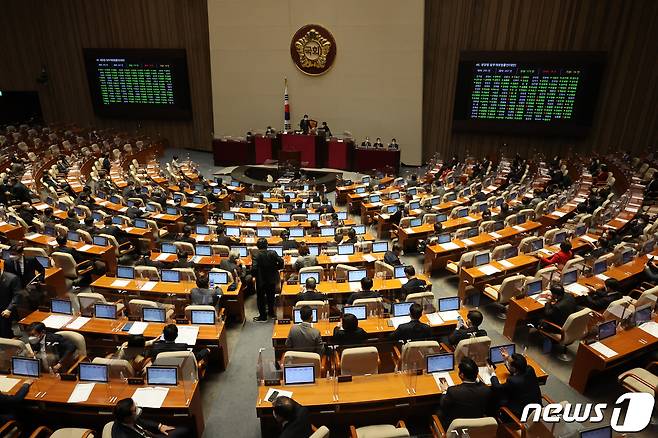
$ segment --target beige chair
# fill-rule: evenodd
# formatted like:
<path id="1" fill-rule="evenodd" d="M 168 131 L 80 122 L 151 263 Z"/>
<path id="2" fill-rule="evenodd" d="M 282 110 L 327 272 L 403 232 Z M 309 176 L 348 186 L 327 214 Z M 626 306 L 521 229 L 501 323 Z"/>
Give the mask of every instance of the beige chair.
<path id="1" fill-rule="evenodd" d="M 80 362 L 85 361 L 87 356 L 87 352 L 86 341 L 84 337 L 81 333 L 71 331 L 64 330 L 55 333 L 62 336 L 71 342 L 75 346 L 76 350 L 71 359 L 74 361 L 68 372 L 72 372 L 77 366 Z"/>
<path id="2" fill-rule="evenodd" d="M 193 310 L 214 311 L 216 312 L 217 310 L 214 306 L 210 305 L 187 305 L 184 309 L 185 318 L 189 321 L 191 321 L 191 313 Z"/>
<path id="3" fill-rule="evenodd" d="M 330 436 L 330 431 L 326 426 L 322 426 L 318 428 L 317 428 L 309 438 L 329 438 Z"/>
<path id="4" fill-rule="evenodd" d="M 50 254 L 55 266 L 61 269 L 65 279 L 65 284 L 68 291 L 72 287 L 74 283 L 78 282 L 81 276 L 91 272 L 93 269 L 92 261 L 86 260 L 80 263 L 76 263 L 72 255 L 67 253 L 57 252 L 57 251 Z"/>
<path id="5" fill-rule="evenodd" d="M 34 356 L 31 346 L 18 339 L 0 338 L 0 371 L 8 373 L 11 369 L 11 357 L 15 356 L 33 358 Z"/>
<path id="6" fill-rule="evenodd" d="M 447 262 L 446 269 L 454 275 L 458 275 L 461 269 L 468 268 L 473 266 L 475 256 L 479 251 L 469 251 L 462 254 L 458 262 L 450 261 Z"/>
<path id="7" fill-rule="evenodd" d="M 394 346 L 393 357 L 397 364 L 399 370 L 416 369 L 424 369 L 426 365 L 425 357 L 431 354 L 441 353 L 442 348 L 438 341 L 430 340 L 424 341 L 410 341 L 403 344 L 401 351 L 398 349 L 397 345 Z"/>
<path id="8" fill-rule="evenodd" d="M 454 436 L 460 436 L 460 430 L 468 430 L 468 436 L 472 438 L 489 438 L 497 436 L 498 424 L 496 419 L 492 417 L 477 418 L 475 419 L 458 418 L 453 420 L 446 430 L 436 415 L 432 415 L 432 428 L 433 436 L 439 438 L 450 438 Z"/>
<path id="9" fill-rule="evenodd" d="M 178 369 L 178 382 L 185 381 L 191 382 L 199 380 L 199 367 L 193 352 L 189 351 L 174 351 L 172 352 L 162 352 L 158 354 L 153 362 L 153 366 L 176 366 Z"/>
<path id="10" fill-rule="evenodd" d="M 506 306 L 513 297 L 520 295 L 524 283 L 527 278 L 523 275 L 514 275 L 504 279 L 500 285 L 494 285 L 486 284 L 483 293 L 503 309 L 503 310 L 496 315 L 501 319 L 506 319 L 506 311 L 505 313 Z"/>
<path id="11" fill-rule="evenodd" d="M 344 264 L 337 264 L 334 273 L 335 271 L 335 280 L 338 281 L 347 281 L 348 275 L 348 271 L 360 270 L 359 269 L 358 267 Z"/>
<path id="12" fill-rule="evenodd" d="M 321 266 L 310 266 L 308 267 L 304 267 L 300 269 L 299 274 L 306 273 L 318 273 L 320 276 L 320 280 L 324 279 L 324 268 Z"/>
<path id="13" fill-rule="evenodd" d="M 506 256 L 507 252 L 514 246 L 511 244 L 503 244 L 495 247 L 492 251 L 491 259 L 494 260 L 502 260 L 507 258 Z"/>
<path id="14" fill-rule="evenodd" d="M 79 304 L 80 314 L 83 316 L 93 316 L 94 312 L 94 306 L 96 303 L 103 304 L 115 304 L 117 308 L 117 314 L 122 313 L 125 307 L 123 303 L 119 302 L 112 303 L 108 303 L 103 295 L 99 293 L 91 292 L 81 292 L 77 294 L 77 299 Z"/>
<path id="15" fill-rule="evenodd" d="M 285 365 L 295 365 L 306 364 L 314 366 L 315 375 L 316 379 L 321 377 L 322 367 L 321 356 L 317 353 L 312 352 L 292 351 L 286 351 L 284 354 L 282 363 Z"/>
<path id="16" fill-rule="evenodd" d="M 658 362 L 654 361 L 644 368 L 634 368 L 619 375 L 618 380 L 623 387 L 632 392 L 641 392 L 650 394 L 656 397 L 658 394 L 658 376 L 656 372 L 658 369 Z"/>
<path id="17" fill-rule="evenodd" d="M 177 242 L 179 241 L 175 242 L 174 243 L 179 251 L 182 251 L 189 255 L 195 255 L 194 247 L 195 246 L 188 242 Z"/>
<path id="18" fill-rule="evenodd" d="M 636 308 L 640 308 L 646 305 L 650 305 L 655 306 L 658 299 L 658 286 L 654 286 L 643 291 L 637 290 L 632 291 L 630 295 L 636 297 L 633 303 Z"/>
<path id="19" fill-rule="evenodd" d="M 75 428 L 64 428 L 53 431 L 45 426 L 40 426 L 31 433 L 30 438 L 37 438 L 42 436 L 46 436 L 50 438 L 92 438 L 96 436 L 94 431 L 89 429 Z"/>
<path id="20" fill-rule="evenodd" d="M 564 265 L 561 270 L 562 274 L 568 271 L 575 269 L 581 271 L 584 269 L 585 265 L 585 260 L 580 256 L 574 256 L 573 258 L 567 261 Z"/>
<path id="21" fill-rule="evenodd" d="M 365 375 L 378 374 L 379 361 L 379 356 L 377 348 L 374 346 L 367 346 L 363 347 L 347 348 L 343 350 L 337 363 L 340 369 L 341 375 L 345 375 L 360 376 Z"/>
<path id="22" fill-rule="evenodd" d="M 491 344 L 491 339 L 487 336 L 483 336 L 479 337 L 474 337 L 461 340 L 457 345 L 454 352 L 455 362 L 457 364 L 461 362 L 462 358 L 468 357 L 474 360 L 478 366 L 486 366 L 489 355 L 489 351 Z"/>
<path id="23" fill-rule="evenodd" d="M 23 253 L 25 257 L 34 257 L 38 256 L 45 257 L 49 257 L 45 249 L 44 248 L 34 247 L 25 247 Z"/>
<path id="24" fill-rule="evenodd" d="M 222 257 L 228 257 L 230 253 L 230 249 L 228 246 L 224 245 L 211 245 L 213 253 Z"/>
<path id="25" fill-rule="evenodd" d="M 520 242 L 518 246 L 519 250 L 519 253 L 527 254 L 535 252 L 533 250 L 533 243 L 538 240 L 539 240 L 543 239 L 541 237 L 531 236 L 529 237 L 523 238 Z"/>
<path id="26" fill-rule="evenodd" d="M 393 278 L 394 276 L 394 267 L 383 261 L 379 260 L 375 261 L 375 275 L 379 274 L 380 273 L 388 278 Z"/>
<path id="27" fill-rule="evenodd" d="M 411 435 L 403 421 L 399 421 L 396 425 L 384 424 L 367 426 L 356 428 L 354 426 L 350 426 L 350 438 L 397 438 L 410 437 Z"/>
<path id="28" fill-rule="evenodd" d="M 552 282 L 557 281 L 559 278 L 558 268 L 555 266 L 548 266 L 548 267 L 540 269 L 536 272 L 535 276 L 542 279 L 542 289 L 547 290 Z"/>
<path id="29" fill-rule="evenodd" d="M 615 321 L 621 322 L 623 316 L 623 319 L 627 319 L 631 317 L 635 311 L 635 307 L 633 304 L 633 299 L 628 296 L 624 296 L 611 302 L 603 313 L 602 317 L 604 321 L 617 320 Z"/>
<path id="30" fill-rule="evenodd" d="M 186 281 L 190 282 L 196 281 L 196 274 L 194 268 L 172 268 L 172 270 L 180 272 L 180 280 L 181 282 Z"/>
<path id="31" fill-rule="evenodd" d="M 405 301 L 417 303 L 423 307 L 423 312 L 427 314 L 428 313 L 433 313 L 436 311 L 436 307 L 434 305 L 435 298 L 433 292 L 429 291 L 423 292 L 411 293 L 406 296 Z"/>
<path id="32" fill-rule="evenodd" d="M 542 335 L 548 338 L 562 347 L 562 352 L 558 355 L 558 359 L 566 362 L 573 359 L 567 353 L 567 347 L 574 342 L 585 339 L 589 333 L 592 320 L 592 310 L 588 308 L 584 308 L 574 313 L 569 316 L 562 327 L 559 326 L 549 321 L 543 320 L 542 323 L 552 327 L 555 331 L 549 331 L 544 328 L 540 328 L 539 331 Z"/>
<path id="33" fill-rule="evenodd" d="M 114 236 L 106 234 L 100 234 L 100 236 L 106 237 L 111 246 L 115 247 L 115 253 L 118 258 L 130 253 L 134 251 L 134 247 L 130 242 L 126 242 L 121 244 L 119 244 L 117 240 Z"/>
<path id="34" fill-rule="evenodd" d="M 122 359 L 107 358 L 101 357 L 97 357 L 92 360 L 92 364 L 97 364 L 108 365 L 109 371 L 109 377 L 112 379 L 116 379 L 132 377 L 135 375 L 134 369 L 128 360 Z"/>
<path id="35" fill-rule="evenodd" d="M 353 305 L 365 305 L 367 311 L 369 315 L 372 314 L 377 315 L 382 313 L 383 309 L 383 299 L 380 297 L 376 298 L 363 298 L 354 300 Z"/>
<path id="36" fill-rule="evenodd" d="M 154 281 L 160 281 L 160 275 L 158 270 L 156 267 L 152 266 L 138 265 L 134 266 L 135 276 L 142 279 L 146 279 Z"/>
<path id="37" fill-rule="evenodd" d="M 133 299 L 128 302 L 128 311 L 130 316 L 134 318 L 142 318 L 142 308 L 161 308 L 166 310 L 165 314 L 167 319 L 172 319 L 174 312 L 174 306 L 169 304 L 156 303 L 156 302 L 148 300 L 137 299 Z"/>

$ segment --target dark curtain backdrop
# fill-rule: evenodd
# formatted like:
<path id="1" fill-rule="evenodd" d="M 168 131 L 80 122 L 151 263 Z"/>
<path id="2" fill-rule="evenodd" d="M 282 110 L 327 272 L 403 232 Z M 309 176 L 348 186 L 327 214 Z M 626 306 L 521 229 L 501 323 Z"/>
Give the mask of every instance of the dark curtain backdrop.
<path id="1" fill-rule="evenodd" d="M 656 149 L 658 137 L 658 1 L 652 0 L 425 0 L 425 36 L 423 102 L 423 155 L 426 160 L 436 152 L 443 155 L 471 153 L 480 156 L 487 153 L 499 153 L 506 142 L 510 153 L 517 151 L 527 155 L 540 151 L 549 154 L 572 150 L 585 154 L 619 148 L 639 153 L 649 148 Z M 459 55 L 460 50 L 575 50 L 608 52 L 607 66 L 591 131 L 587 138 L 581 140 L 488 134 L 452 133 L 452 116 Z"/>
<path id="2" fill-rule="evenodd" d="M 138 122 L 119 119 L 98 118 L 94 114 L 90 99 L 82 52 L 82 48 L 185 48 L 187 53 L 193 121 L 167 121 L 147 120 L 141 121 L 141 132 L 148 135 L 161 135 L 169 139 L 171 146 L 210 150 L 211 144 L 212 116 L 207 0 L 2 0 L 0 7 L 0 46 L 3 60 L 0 70 L 0 90 L 38 90 L 45 122 L 74 122 L 81 126 L 113 127 L 132 132 L 138 129 Z M 46 66 L 49 79 L 46 84 L 38 84 L 36 80 L 42 65 Z"/>

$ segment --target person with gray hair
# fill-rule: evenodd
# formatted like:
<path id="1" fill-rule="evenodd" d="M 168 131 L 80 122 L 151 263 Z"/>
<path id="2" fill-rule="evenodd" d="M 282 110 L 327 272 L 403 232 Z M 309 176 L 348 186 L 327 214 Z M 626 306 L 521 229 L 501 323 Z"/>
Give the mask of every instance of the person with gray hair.
<path id="1" fill-rule="evenodd" d="M 245 269 L 243 264 L 240 260 L 240 253 L 236 250 L 231 250 L 228 258 L 223 258 L 218 267 L 232 273 L 234 280 L 240 279 L 240 280 L 247 288 L 246 292 L 249 293 L 253 292 L 252 277 Z"/>

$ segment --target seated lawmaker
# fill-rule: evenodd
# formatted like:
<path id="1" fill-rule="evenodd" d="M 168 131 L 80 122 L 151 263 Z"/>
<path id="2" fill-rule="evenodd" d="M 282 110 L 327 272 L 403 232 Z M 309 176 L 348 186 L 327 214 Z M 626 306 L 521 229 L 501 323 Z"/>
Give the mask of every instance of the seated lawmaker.
<path id="1" fill-rule="evenodd" d="M 619 281 L 613 278 L 607 278 L 604 283 L 604 289 L 595 291 L 586 296 L 586 302 L 588 307 L 599 312 L 605 311 L 612 302 L 622 298 L 621 285 Z"/>
<path id="2" fill-rule="evenodd" d="M 322 353 L 322 338 L 319 330 L 312 326 L 312 319 L 313 315 L 312 308 L 306 305 L 301 307 L 300 311 L 301 323 L 292 326 L 286 340 L 285 345 L 288 350 Z"/>
<path id="3" fill-rule="evenodd" d="M 352 305 L 356 299 L 381 298 L 381 295 L 377 292 L 371 290 L 373 286 L 373 282 L 372 278 L 367 277 L 363 277 L 360 281 L 361 287 L 361 291 L 357 292 L 353 292 L 349 297 L 347 303 L 348 305 Z"/>
<path id="4" fill-rule="evenodd" d="M 29 391 L 32 381 L 28 380 L 22 384 L 17 392 L 13 395 L 8 393 L 0 392 L 0 422 L 4 423 L 16 419 L 16 410 L 20 407 L 20 403 L 24 400 Z"/>
<path id="5" fill-rule="evenodd" d="M 569 316 L 578 310 L 578 306 L 575 300 L 571 294 L 566 293 L 562 285 L 558 284 L 553 284 L 550 288 L 551 297 L 550 301 L 545 304 L 544 311 L 544 319 L 561 327 L 563 326 Z"/>
<path id="6" fill-rule="evenodd" d="M 422 306 L 417 303 L 413 303 L 410 307 L 410 312 L 411 322 L 400 324 L 395 331 L 391 334 L 391 338 L 396 341 L 413 341 L 430 339 L 432 335 L 430 326 L 420 321 L 423 311 Z"/>
<path id="7" fill-rule="evenodd" d="M 307 408 L 306 408 L 287 396 L 278 396 L 272 404 L 273 408 L 273 416 L 276 421 L 281 424 L 281 433 L 278 438 L 290 438 L 307 437 L 312 434 L 312 428 Z"/>
<path id="8" fill-rule="evenodd" d="M 281 232 L 280 236 L 282 240 L 281 244 L 284 251 L 286 250 L 297 249 L 298 247 L 298 243 L 295 239 L 290 239 L 290 234 L 288 230 L 285 230 Z"/>
<path id="9" fill-rule="evenodd" d="M 303 243 L 299 246 L 298 251 L 299 255 L 295 261 L 293 265 L 294 269 L 298 271 L 302 268 L 306 267 L 317 266 L 317 261 L 316 257 L 310 254 L 310 250 L 306 244 Z"/>
<path id="10" fill-rule="evenodd" d="M 412 293 L 424 292 L 427 284 L 425 280 L 420 279 L 416 277 L 416 272 L 414 266 L 409 265 L 404 268 L 405 275 L 407 282 L 402 285 L 401 289 L 404 297 Z"/>
<path id="11" fill-rule="evenodd" d="M 495 406 L 500 407 L 504 406 L 511 410 L 519 419 L 525 406 L 532 403 L 541 404 L 542 397 L 538 379 L 532 366 L 528 366 L 526 358 L 517 352 L 510 356 L 503 348 L 502 354 L 505 359 L 510 374 L 502 385 L 495 373 L 495 367 L 489 365 L 491 373 L 491 387 L 492 387 Z"/>
<path id="12" fill-rule="evenodd" d="M 216 306 L 218 302 L 220 294 L 218 294 L 216 290 L 209 289 L 209 279 L 207 274 L 198 274 L 196 278 L 196 287 L 190 290 L 190 298 L 193 305 L 209 305 Z"/>
<path id="13" fill-rule="evenodd" d="M 403 265 L 399 257 L 402 251 L 402 247 L 397 243 L 392 246 L 392 249 L 386 252 L 384 256 L 384 262 L 392 266 L 398 266 Z"/>
<path id="14" fill-rule="evenodd" d="M 37 322 L 32 325 L 30 329 L 29 343 L 34 353 L 36 358 L 40 360 L 42 364 L 51 367 L 54 372 L 57 373 L 66 371 L 66 367 L 71 365 L 76 351 L 76 346 L 67 338 L 61 335 L 55 333 L 47 332 L 44 322 Z"/>
<path id="15" fill-rule="evenodd" d="M 477 310 L 470 310 L 467 315 L 467 319 L 468 323 L 466 324 L 460 319 L 458 323 L 458 326 L 448 339 L 448 343 L 454 347 L 462 340 L 474 337 L 487 336 L 487 332 L 484 330 L 479 328 L 483 321 L 483 316 L 481 312 Z"/>
<path id="16" fill-rule="evenodd" d="M 181 438 L 189 436 L 189 431 L 182 427 L 175 427 L 147 419 L 141 416 L 142 409 L 135 404 L 132 398 L 127 398 L 118 401 L 113 410 L 114 421 L 111 431 L 111 438 L 136 438 L 159 437 L 166 436 L 172 438 Z"/>
<path id="17" fill-rule="evenodd" d="M 343 314 L 341 323 L 333 329 L 333 342 L 337 345 L 349 346 L 358 345 L 362 343 L 366 340 L 368 336 L 364 329 L 358 326 L 358 320 L 355 315 L 349 313 Z"/>
<path id="18" fill-rule="evenodd" d="M 162 338 L 157 340 L 150 345 L 149 356 L 154 359 L 156 358 L 158 354 L 164 352 L 187 351 L 191 347 L 187 345 L 189 344 L 176 342 L 178 335 L 178 327 L 174 324 L 169 324 L 164 327 Z M 210 352 L 206 347 L 193 353 L 198 362 L 199 361 L 204 359 L 208 356 Z"/>
<path id="19" fill-rule="evenodd" d="M 306 279 L 304 288 L 303 288 L 302 292 L 298 293 L 296 297 L 296 302 L 301 301 L 326 301 L 327 298 L 324 294 L 317 292 L 316 288 L 317 286 L 315 278 L 310 277 Z"/>
<path id="20" fill-rule="evenodd" d="M 571 244 L 568 242 L 561 242 L 560 245 L 560 250 L 556 253 L 549 257 L 545 257 L 541 258 L 540 262 L 542 266 L 546 266 L 556 264 L 559 266 L 564 266 L 565 263 L 573 257 L 572 248 Z"/>
<path id="21" fill-rule="evenodd" d="M 437 414 L 444 428 L 447 429 L 452 421 L 458 418 L 483 418 L 492 414 L 492 391 L 483 383 L 477 380 L 479 370 L 477 365 L 470 357 L 464 357 L 459 364 L 459 377 L 462 381 L 461 384 L 449 387 L 441 399 Z"/>

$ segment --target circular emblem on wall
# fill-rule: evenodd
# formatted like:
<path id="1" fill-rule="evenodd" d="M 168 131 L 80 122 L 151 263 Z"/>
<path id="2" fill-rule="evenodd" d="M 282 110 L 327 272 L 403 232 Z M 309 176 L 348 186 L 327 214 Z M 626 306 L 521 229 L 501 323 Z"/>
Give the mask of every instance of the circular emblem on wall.
<path id="1" fill-rule="evenodd" d="M 328 30 L 321 26 L 316 24 L 310 24 L 302 27 L 293 36 L 290 47 L 291 56 L 296 66 L 304 73 L 310 75 L 319 75 L 323 74 L 330 69 L 334 62 L 337 50 L 335 41 L 333 36 Z"/>

